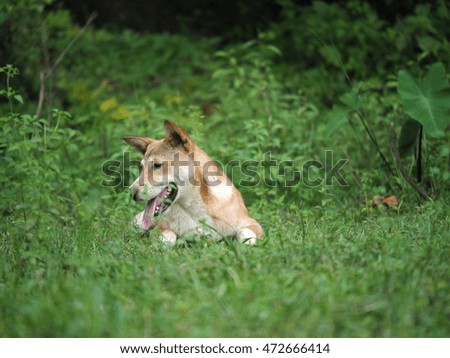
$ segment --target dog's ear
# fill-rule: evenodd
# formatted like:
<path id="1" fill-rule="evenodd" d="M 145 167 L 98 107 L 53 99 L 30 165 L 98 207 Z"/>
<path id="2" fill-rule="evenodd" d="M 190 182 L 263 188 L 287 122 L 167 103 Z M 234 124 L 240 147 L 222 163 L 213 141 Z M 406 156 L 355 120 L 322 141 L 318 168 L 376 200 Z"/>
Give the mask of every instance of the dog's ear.
<path id="1" fill-rule="evenodd" d="M 124 139 L 123 140 L 127 142 L 127 143 L 135 148 L 143 154 L 145 154 L 147 148 L 149 144 L 151 144 L 154 140 L 150 138 L 142 137 L 130 136 L 126 136 L 122 138 Z"/>
<path id="2" fill-rule="evenodd" d="M 193 141 L 185 130 L 178 126 L 170 120 L 164 120 L 164 127 L 166 131 L 166 135 L 165 140 L 168 143 L 173 147 L 177 147 L 181 145 L 185 148 L 187 152 L 192 152 L 194 145 Z"/>

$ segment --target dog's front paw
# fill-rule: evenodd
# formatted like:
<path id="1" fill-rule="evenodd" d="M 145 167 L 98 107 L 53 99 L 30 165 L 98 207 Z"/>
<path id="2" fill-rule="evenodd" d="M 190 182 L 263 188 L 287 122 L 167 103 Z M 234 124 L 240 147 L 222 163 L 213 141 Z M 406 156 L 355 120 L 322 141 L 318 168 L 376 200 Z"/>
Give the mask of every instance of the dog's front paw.
<path id="1" fill-rule="evenodd" d="M 240 239 L 241 243 L 243 243 L 249 245 L 255 245 L 257 241 L 257 239 L 255 238 L 246 238 L 242 239 L 242 238 Z"/>
<path id="2" fill-rule="evenodd" d="M 257 236 L 255 232 L 248 228 L 243 228 L 239 230 L 237 235 L 240 242 L 243 243 L 251 245 L 255 245 L 257 240 Z"/>
<path id="3" fill-rule="evenodd" d="M 175 245 L 177 238 L 176 233 L 171 230 L 163 230 L 159 238 L 160 240 L 166 244 L 171 245 Z"/>

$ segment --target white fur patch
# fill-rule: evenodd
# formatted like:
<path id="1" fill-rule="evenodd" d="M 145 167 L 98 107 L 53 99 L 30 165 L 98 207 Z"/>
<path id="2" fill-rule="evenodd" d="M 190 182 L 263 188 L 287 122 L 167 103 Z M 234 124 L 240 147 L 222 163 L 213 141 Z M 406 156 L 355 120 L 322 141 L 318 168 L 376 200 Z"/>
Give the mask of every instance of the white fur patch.
<path id="1" fill-rule="evenodd" d="M 252 245 L 256 244 L 256 234 L 251 230 L 247 228 L 243 228 L 238 231 L 238 237 L 241 242 Z"/>
<path id="2" fill-rule="evenodd" d="M 160 238 L 160 240 L 165 243 L 171 245 L 175 245 L 177 238 L 176 234 L 173 231 L 169 230 L 165 230 L 161 233 Z"/>
<path id="3" fill-rule="evenodd" d="M 223 182 L 218 185 L 213 185 L 209 187 L 211 191 L 213 196 L 222 201 L 226 201 L 230 199 L 232 197 L 233 191 L 233 187 L 227 183 Z"/>

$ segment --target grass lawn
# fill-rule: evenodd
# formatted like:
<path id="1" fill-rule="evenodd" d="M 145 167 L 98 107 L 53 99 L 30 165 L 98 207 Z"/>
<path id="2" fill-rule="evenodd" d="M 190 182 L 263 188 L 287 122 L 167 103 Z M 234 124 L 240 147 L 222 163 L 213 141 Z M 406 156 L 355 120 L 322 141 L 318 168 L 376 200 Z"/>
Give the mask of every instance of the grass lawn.
<path id="1" fill-rule="evenodd" d="M 0 335 L 18 337 L 265 337 L 444 337 L 450 334 L 449 320 L 448 269 L 450 218 L 446 209 L 439 203 L 429 203 L 404 215 L 391 212 L 361 212 L 357 210 L 329 210 L 322 208 L 279 216 L 276 211 L 267 213 L 262 221 L 267 237 L 255 247 L 239 244 L 233 241 L 182 243 L 171 249 L 151 238 L 141 237 L 130 231 L 126 221 L 85 226 L 78 229 L 50 228 L 46 237 L 18 242 L 4 237 L 1 249 L 4 254 L 1 265 L 0 300 L 1 304 Z"/>

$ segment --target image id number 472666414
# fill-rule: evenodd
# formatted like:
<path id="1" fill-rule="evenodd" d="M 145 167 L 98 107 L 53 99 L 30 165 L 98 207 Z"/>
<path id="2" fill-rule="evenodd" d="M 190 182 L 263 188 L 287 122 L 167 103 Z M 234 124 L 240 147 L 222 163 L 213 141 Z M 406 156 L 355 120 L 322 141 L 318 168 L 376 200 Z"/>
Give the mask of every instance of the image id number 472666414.
<path id="1" fill-rule="evenodd" d="M 315 353 L 330 353 L 330 349 L 329 344 L 322 345 L 320 344 L 306 344 L 306 343 L 302 345 L 298 343 L 294 345 L 290 344 L 290 343 L 286 345 L 281 343 L 267 343 L 262 350 L 267 353 L 276 354 L 276 353 L 281 354 L 290 354 L 294 353 L 295 354 L 300 353 L 298 354 Z"/>

